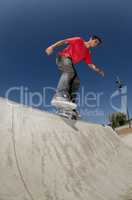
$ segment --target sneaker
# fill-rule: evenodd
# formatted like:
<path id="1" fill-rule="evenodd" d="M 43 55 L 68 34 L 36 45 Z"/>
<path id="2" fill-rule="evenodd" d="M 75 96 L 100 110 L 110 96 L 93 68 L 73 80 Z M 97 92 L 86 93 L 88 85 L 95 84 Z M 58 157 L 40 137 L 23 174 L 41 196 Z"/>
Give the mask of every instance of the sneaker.
<path id="1" fill-rule="evenodd" d="M 80 111 L 78 111 L 75 109 L 72 110 L 73 114 L 74 115 L 78 118 L 81 118 L 81 116 L 79 112 Z"/>
<path id="2" fill-rule="evenodd" d="M 71 109 L 69 110 L 73 109 L 71 110 L 76 109 L 77 105 L 74 103 L 73 103 L 67 98 L 59 96 L 56 96 L 52 99 L 51 104 L 51 105 L 57 107 L 58 108 L 60 108 Z"/>

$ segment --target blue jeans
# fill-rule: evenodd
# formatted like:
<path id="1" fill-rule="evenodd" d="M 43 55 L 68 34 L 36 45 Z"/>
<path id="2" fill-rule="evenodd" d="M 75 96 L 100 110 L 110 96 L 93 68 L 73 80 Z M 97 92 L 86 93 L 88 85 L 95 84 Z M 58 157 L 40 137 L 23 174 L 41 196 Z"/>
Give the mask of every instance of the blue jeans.
<path id="1" fill-rule="evenodd" d="M 57 88 L 56 95 L 58 96 L 62 96 L 66 95 L 70 101 L 75 102 L 76 96 L 76 94 L 80 86 L 80 81 L 71 59 L 69 57 L 57 56 L 56 61 L 56 65 L 57 63 L 58 68 L 61 73 L 60 79 Z"/>

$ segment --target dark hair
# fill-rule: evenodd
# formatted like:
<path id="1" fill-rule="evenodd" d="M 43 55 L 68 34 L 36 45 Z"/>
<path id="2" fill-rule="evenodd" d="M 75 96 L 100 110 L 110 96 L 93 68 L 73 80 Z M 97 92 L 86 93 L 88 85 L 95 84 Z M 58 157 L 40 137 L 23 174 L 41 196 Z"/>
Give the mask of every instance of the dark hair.
<path id="1" fill-rule="evenodd" d="M 98 43 L 101 44 L 103 42 L 101 38 L 95 35 L 93 35 L 91 36 L 92 40 L 96 39 L 100 42 Z"/>

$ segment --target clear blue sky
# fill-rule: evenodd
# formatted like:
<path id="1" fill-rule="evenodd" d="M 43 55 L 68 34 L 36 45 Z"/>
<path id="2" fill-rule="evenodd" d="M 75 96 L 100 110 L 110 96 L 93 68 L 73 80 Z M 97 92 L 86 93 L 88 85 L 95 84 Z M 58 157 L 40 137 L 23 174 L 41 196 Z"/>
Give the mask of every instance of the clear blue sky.
<path id="1" fill-rule="evenodd" d="M 130 114 L 132 115 L 131 103 L 132 97 L 132 78 L 132 69 L 131 57 L 132 47 L 131 43 L 132 37 L 132 28 L 131 24 L 132 14 L 131 10 L 132 6 L 132 1 L 130 0 L 123 1 L 115 0 L 108 1 L 104 0 L 10 0 L 1 0 L 0 5 L 0 96 L 4 97 L 7 90 L 12 87 L 28 87 L 29 92 L 42 92 L 43 87 L 56 87 L 59 76 L 55 62 L 56 55 L 60 48 L 55 51 L 51 56 L 44 55 L 43 50 L 51 44 L 61 39 L 68 38 L 66 37 L 80 36 L 87 40 L 91 34 L 99 35 L 104 41 L 102 46 L 92 51 L 93 62 L 104 69 L 106 74 L 105 78 L 100 77 L 88 69 L 85 63 L 81 62 L 76 67 L 78 73 L 81 81 L 82 86 L 84 86 L 86 92 L 90 91 L 96 93 L 103 92 L 103 96 L 99 110 L 105 112 L 105 116 L 83 116 L 89 120 L 104 123 L 108 114 L 114 111 L 109 104 L 109 98 L 115 90 L 115 77 L 118 75 L 125 82 L 128 87 L 128 99 Z M 20 103 L 19 95 L 15 91 L 9 98 Z M 46 97 L 46 102 L 49 103 L 52 97 L 52 91 Z M 42 105 L 38 108 L 46 110 L 51 110 L 51 108 L 46 108 Z M 88 109 L 85 107 L 81 109 Z"/>

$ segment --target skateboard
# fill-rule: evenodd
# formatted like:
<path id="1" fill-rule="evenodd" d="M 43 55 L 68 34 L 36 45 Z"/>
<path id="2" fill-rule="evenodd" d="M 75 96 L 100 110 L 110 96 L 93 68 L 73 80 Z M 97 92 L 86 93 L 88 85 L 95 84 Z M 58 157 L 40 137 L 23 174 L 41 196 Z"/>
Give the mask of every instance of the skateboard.
<path id="1" fill-rule="evenodd" d="M 53 105 L 56 109 L 57 110 L 56 113 L 57 114 L 62 117 L 64 117 L 68 119 L 76 120 L 80 118 L 79 112 L 77 111 L 76 110 L 77 105 L 74 103 L 66 101 L 56 101 L 52 100 L 51 105 L 52 103 L 52 107 Z"/>
<path id="2" fill-rule="evenodd" d="M 69 109 L 67 108 L 68 109 L 64 108 L 57 108 L 57 110 L 56 114 L 57 114 L 62 117 L 69 119 L 74 120 L 80 119 L 80 115 L 78 111 Z"/>

